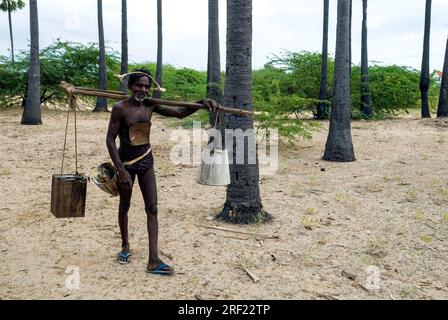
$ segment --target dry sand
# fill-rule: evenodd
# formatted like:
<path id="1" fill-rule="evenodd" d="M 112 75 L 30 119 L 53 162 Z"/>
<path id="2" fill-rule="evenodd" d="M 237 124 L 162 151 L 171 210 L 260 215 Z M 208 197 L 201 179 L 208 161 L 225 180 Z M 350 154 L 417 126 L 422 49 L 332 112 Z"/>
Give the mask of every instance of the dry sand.
<path id="1" fill-rule="evenodd" d="M 159 193 L 160 239 L 161 258 L 177 268 L 178 274 L 172 277 L 150 276 L 144 273 L 148 251 L 146 221 L 143 203 L 138 186 L 134 186 L 133 204 L 129 216 L 130 241 L 133 253 L 131 264 L 124 266 L 118 264 L 115 258 L 121 243 L 117 221 L 118 199 L 109 197 L 90 182 L 87 191 L 86 217 L 81 219 L 55 219 L 50 212 L 51 174 L 59 172 L 65 122 L 65 112 L 44 110 L 42 126 L 20 126 L 21 109 L 0 109 L 2 162 L 0 166 L 0 299 L 448 299 L 448 176 L 447 153 L 448 146 L 447 121 L 409 119 L 353 123 L 353 137 L 357 161 L 353 163 L 329 163 L 321 160 L 327 133 L 327 122 L 311 141 L 298 141 L 295 146 L 281 146 L 279 170 L 275 176 L 262 177 L 260 187 L 264 206 L 274 217 L 273 222 L 265 225 L 235 226 L 211 220 L 221 208 L 225 199 L 225 189 L 201 186 L 194 182 L 197 169 L 172 165 L 169 159 L 170 148 L 175 142 L 170 141 L 167 120 L 160 118 L 154 121 L 152 140 L 154 147 Z M 108 157 L 104 141 L 109 115 L 83 112 L 78 114 L 80 172 L 88 172 Z M 216 226 L 277 237 L 273 239 L 205 228 L 197 225 Z M 70 266 L 79 268 L 79 289 L 69 289 L 66 285 L 72 277 Z M 69 144 L 69 159 L 66 173 L 74 170 L 73 144 Z M 260 279 L 255 283 L 241 266 L 246 268 Z"/>

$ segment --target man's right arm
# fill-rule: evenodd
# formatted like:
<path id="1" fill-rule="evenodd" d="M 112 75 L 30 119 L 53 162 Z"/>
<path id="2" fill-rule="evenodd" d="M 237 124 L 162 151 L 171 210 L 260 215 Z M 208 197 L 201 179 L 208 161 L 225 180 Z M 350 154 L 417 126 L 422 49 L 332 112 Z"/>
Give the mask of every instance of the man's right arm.
<path id="1" fill-rule="evenodd" d="M 123 106 L 119 104 L 115 104 L 112 109 L 107 135 L 106 142 L 107 147 L 110 157 L 116 168 L 118 172 L 120 184 L 124 184 L 123 187 L 127 187 L 128 184 L 131 184 L 130 177 L 129 173 L 126 170 L 119 156 L 119 153 L 115 142 L 118 135 L 122 116 L 123 116 Z"/>

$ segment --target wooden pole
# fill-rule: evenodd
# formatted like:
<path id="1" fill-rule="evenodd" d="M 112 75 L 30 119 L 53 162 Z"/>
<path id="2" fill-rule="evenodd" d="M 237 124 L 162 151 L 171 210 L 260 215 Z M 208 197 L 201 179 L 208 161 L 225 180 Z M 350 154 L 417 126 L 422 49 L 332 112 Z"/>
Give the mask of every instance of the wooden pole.
<path id="1" fill-rule="evenodd" d="M 62 81 L 60 87 L 69 94 L 75 95 L 78 94 L 95 97 L 101 97 L 114 99 L 121 100 L 128 98 L 129 96 L 121 92 L 117 91 L 113 91 L 96 89 L 81 87 L 76 87 L 73 85 L 66 82 Z M 197 103 L 170 100 L 150 98 L 146 98 L 145 101 L 148 101 L 152 104 L 157 105 L 161 105 L 179 107 L 184 107 L 196 109 L 207 109 L 204 105 Z M 250 111 L 220 106 L 220 112 L 232 113 L 243 116 L 249 116 L 254 114 Z"/>

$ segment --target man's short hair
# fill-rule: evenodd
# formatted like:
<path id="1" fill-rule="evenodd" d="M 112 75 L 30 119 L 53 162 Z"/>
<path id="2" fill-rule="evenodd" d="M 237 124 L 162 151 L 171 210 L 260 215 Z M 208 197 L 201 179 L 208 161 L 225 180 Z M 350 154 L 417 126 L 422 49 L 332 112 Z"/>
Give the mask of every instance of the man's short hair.
<path id="1" fill-rule="evenodd" d="M 129 76 L 128 84 L 128 88 L 131 88 L 140 78 L 144 77 L 148 77 L 150 85 L 152 84 L 152 76 L 149 70 L 145 69 L 146 68 L 143 68 L 139 69 L 133 70 Z"/>

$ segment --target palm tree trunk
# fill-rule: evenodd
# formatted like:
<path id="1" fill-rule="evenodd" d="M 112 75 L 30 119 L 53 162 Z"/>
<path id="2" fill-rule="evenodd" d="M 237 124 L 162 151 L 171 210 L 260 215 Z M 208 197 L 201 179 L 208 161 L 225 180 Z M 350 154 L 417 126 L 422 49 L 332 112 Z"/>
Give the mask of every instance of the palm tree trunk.
<path id="1" fill-rule="evenodd" d="M 328 82 L 328 36 L 329 14 L 329 0 L 324 0 L 324 7 L 323 30 L 322 60 L 321 79 L 319 96 L 319 100 L 327 100 L 328 88 L 327 90 Z M 317 107 L 317 113 L 316 118 L 319 120 L 328 118 L 328 109 L 329 109 L 325 103 L 319 103 Z"/>
<path id="2" fill-rule="evenodd" d="M 156 76 L 156 81 L 160 84 L 158 85 L 162 86 L 163 71 L 162 72 L 163 66 L 163 31 L 162 26 L 163 28 L 162 19 L 162 0 L 157 0 L 157 17 L 158 39 L 157 43 L 158 47 L 157 53 Z M 158 91 L 154 91 L 153 96 L 155 98 L 160 98 L 162 94 Z"/>
<path id="3" fill-rule="evenodd" d="M 208 43 L 208 57 L 207 80 L 207 97 L 216 101 L 222 105 L 221 73 L 220 59 L 219 26 L 219 0 L 209 0 L 209 20 Z M 210 125 L 214 126 L 216 117 L 216 114 L 210 113 L 209 122 L 210 120 Z"/>
<path id="4" fill-rule="evenodd" d="M 98 10 L 98 20 L 99 42 L 99 87 L 103 90 L 107 90 L 107 84 L 106 63 L 105 47 L 104 32 L 103 21 L 102 4 L 102 0 L 97 0 Z M 107 112 L 107 98 L 97 98 L 96 106 L 93 112 Z"/>
<path id="5" fill-rule="evenodd" d="M 125 74 L 128 73 L 128 45 L 127 24 L 127 0 L 122 0 L 122 29 L 121 44 L 122 48 L 121 53 L 121 74 Z M 120 84 L 120 91 L 127 93 L 127 88 L 125 84 L 121 83 Z"/>
<path id="6" fill-rule="evenodd" d="M 355 161 L 351 132 L 350 113 L 350 103 L 349 76 L 350 72 L 349 61 L 349 32 L 350 0 L 338 0 L 336 49 L 332 106 L 329 132 L 323 160 L 343 162 Z"/>
<path id="7" fill-rule="evenodd" d="M 30 51 L 30 63 L 28 79 L 28 84 L 27 97 L 22 117 L 21 124 L 28 125 L 37 125 L 42 124 L 41 116 L 40 95 L 40 71 L 39 48 L 39 30 L 38 15 L 37 0 L 29 0 L 30 20 L 30 44 L 31 42 Z"/>
<path id="8" fill-rule="evenodd" d="M 439 102 L 437 116 L 440 117 L 448 117 L 448 38 L 447 41 L 446 50 L 445 54 L 443 70 L 442 81 L 440 91 Z"/>
<path id="9" fill-rule="evenodd" d="M 426 0 L 425 19 L 424 41 L 424 45 L 422 63 L 420 82 L 420 86 L 422 103 L 422 118 L 430 118 L 431 116 L 429 108 L 428 96 L 428 92 L 430 83 L 429 70 L 430 38 L 431 16 L 431 8 L 432 0 Z"/>
<path id="10" fill-rule="evenodd" d="M 259 170 L 253 122 L 253 117 L 245 117 L 226 114 L 223 118 L 223 127 L 233 133 L 236 129 L 245 133 L 249 133 L 248 141 L 241 144 L 243 151 L 237 151 L 236 141 L 241 139 L 234 139 L 226 135 L 226 146 L 229 150 L 231 183 L 228 187 L 226 201 L 222 212 L 218 215 L 218 219 L 234 223 L 245 224 L 268 221 L 271 216 L 263 209 L 259 187 Z M 252 98 L 252 0 L 227 0 L 227 44 L 226 67 L 226 79 L 224 101 L 226 106 L 253 111 Z"/>
<path id="11" fill-rule="evenodd" d="M 349 81 L 351 84 L 352 76 L 352 25 L 353 7 L 353 1 L 351 0 L 350 1 L 349 7 L 350 5 L 349 14 Z M 351 86 L 348 87 L 351 89 Z"/>
<path id="12" fill-rule="evenodd" d="M 367 0 L 363 0 L 363 11 L 362 34 L 361 73 L 361 111 L 364 117 L 368 119 L 372 118 L 371 97 L 368 72 L 368 43 L 367 20 Z"/>
<path id="13" fill-rule="evenodd" d="M 13 33 L 12 24 L 11 10 L 8 9 L 9 28 L 10 34 L 11 50 L 11 54 L 12 62 L 15 62 L 14 49 Z"/>

